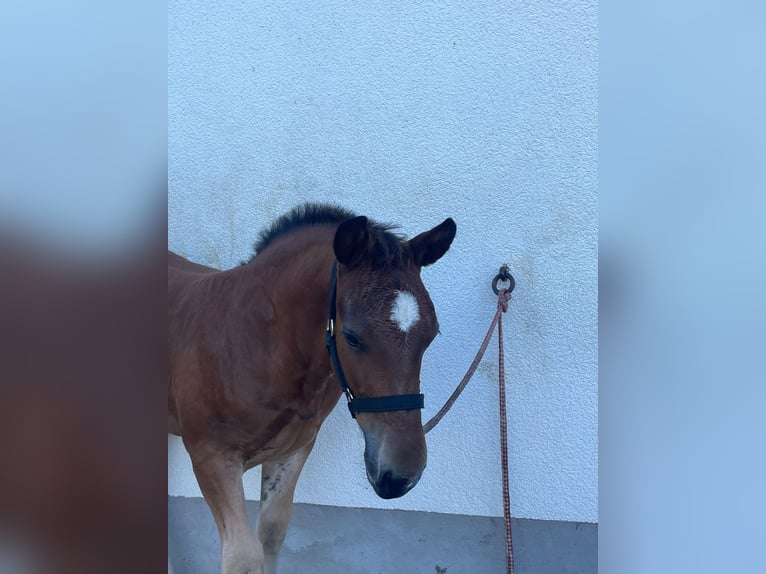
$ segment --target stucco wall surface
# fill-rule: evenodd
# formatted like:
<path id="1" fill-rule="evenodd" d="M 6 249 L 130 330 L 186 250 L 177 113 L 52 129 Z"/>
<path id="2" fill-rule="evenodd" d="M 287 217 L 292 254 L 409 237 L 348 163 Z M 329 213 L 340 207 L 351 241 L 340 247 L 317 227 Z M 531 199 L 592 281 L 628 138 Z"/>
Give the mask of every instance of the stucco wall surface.
<path id="1" fill-rule="evenodd" d="M 494 312 L 495 299 L 488 286 L 501 263 L 508 262 L 518 282 L 505 322 L 512 509 L 516 517 L 597 522 L 597 9 L 594 0 L 505 3 L 421 2 L 400 4 L 348 2 L 171 2 L 168 6 L 168 70 L 169 248 L 196 261 L 225 269 L 248 257 L 258 231 L 279 215 L 304 200 L 334 201 L 367 216 L 397 224 L 410 237 L 452 216 L 458 224 L 457 238 L 445 258 L 422 272 L 439 316 L 441 332 L 423 359 L 422 389 L 426 396 L 425 420 L 437 411 L 467 369 Z M 296 501 L 325 505 L 409 509 L 473 515 L 502 515 L 497 399 L 497 349 L 492 345 L 471 384 L 445 420 L 428 436 L 429 462 L 420 484 L 404 498 L 388 501 L 378 499 L 364 477 L 362 434 L 341 403 L 327 420 L 297 487 Z M 179 439 L 169 441 L 169 495 L 201 496 Z M 258 499 L 260 474 L 257 469 L 244 475 L 248 498 Z"/>

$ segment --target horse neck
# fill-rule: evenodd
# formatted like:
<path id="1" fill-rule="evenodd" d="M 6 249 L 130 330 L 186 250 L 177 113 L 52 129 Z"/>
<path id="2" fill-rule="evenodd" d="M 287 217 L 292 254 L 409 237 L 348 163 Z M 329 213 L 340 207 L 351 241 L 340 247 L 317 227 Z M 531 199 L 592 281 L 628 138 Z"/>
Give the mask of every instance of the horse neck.
<path id="1" fill-rule="evenodd" d="M 323 344 L 323 333 L 326 325 L 331 273 L 334 257 L 332 246 L 335 228 L 322 226 L 298 230 L 275 241 L 248 264 L 239 268 L 243 282 L 258 285 L 269 302 L 279 325 L 277 336 L 285 338 L 289 344 L 301 343 L 300 347 L 313 350 L 311 343 L 318 341 L 323 359 L 327 359 Z"/>

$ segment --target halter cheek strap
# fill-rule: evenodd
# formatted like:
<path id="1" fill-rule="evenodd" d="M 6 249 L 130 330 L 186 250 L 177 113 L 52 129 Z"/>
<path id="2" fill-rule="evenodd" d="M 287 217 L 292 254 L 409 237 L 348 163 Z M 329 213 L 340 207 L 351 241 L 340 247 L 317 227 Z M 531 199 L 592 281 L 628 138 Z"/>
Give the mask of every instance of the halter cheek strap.
<path id="1" fill-rule="evenodd" d="M 332 268 L 328 312 L 328 322 L 325 334 L 325 340 L 334 372 L 342 391 L 346 397 L 349 410 L 353 418 L 356 418 L 356 413 L 363 412 L 380 412 L 421 409 L 424 407 L 424 394 L 409 394 L 375 397 L 355 397 L 348 384 L 342 369 L 337 351 L 335 327 L 337 308 L 337 264 L 335 261 Z"/>

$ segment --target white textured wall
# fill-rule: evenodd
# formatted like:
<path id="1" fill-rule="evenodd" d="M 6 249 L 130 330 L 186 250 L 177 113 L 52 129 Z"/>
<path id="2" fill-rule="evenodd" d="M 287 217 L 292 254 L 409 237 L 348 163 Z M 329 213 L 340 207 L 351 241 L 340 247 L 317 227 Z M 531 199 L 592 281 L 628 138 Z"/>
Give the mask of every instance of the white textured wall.
<path id="1" fill-rule="evenodd" d="M 275 217 L 303 200 L 332 200 L 374 218 L 398 223 L 411 236 L 451 216 L 458 222 L 458 235 L 449 254 L 422 275 L 437 308 L 442 332 L 425 356 L 422 380 L 428 418 L 441 405 L 465 371 L 495 310 L 489 283 L 501 263 L 508 262 L 518 282 L 506 323 L 512 506 L 515 517 L 597 522 L 597 8 L 594 0 L 478 3 L 428 2 L 383 5 L 357 2 L 187 2 L 169 1 L 169 55 L 168 64 L 169 248 L 201 263 L 228 268 L 248 256 L 258 231 Z M 341 403 L 326 422 L 297 488 L 297 501 L 332 505 L 412 509 L 479 515 L 502 515 L 496 379 L 497 350 L 492 346 L 474 379 L 447 418 L 428 436 L 429 462 L 421 483 L 406 497 L 386 502 L 377 498 L 365 479 L 360 432 Z M 169 492 L 174 495 L 200 496 L 181 441 L 170 439 Z M 254 469 L 245 478 L 248 497 L 258 497 L 259 473 Z"/>

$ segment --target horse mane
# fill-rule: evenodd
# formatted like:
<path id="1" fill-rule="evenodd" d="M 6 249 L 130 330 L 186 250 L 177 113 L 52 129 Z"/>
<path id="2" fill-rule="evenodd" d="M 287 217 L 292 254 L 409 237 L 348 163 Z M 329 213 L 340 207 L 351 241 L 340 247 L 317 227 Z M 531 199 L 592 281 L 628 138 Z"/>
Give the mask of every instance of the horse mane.
<path id="1" fill-rule="evenodd" d="M 268 227 L 260 232 L 254 246 L 254 253 L 248 262 L 253 259 L 276 239 L 299 229 L 316 225 L 339 224 L 358 216 L 351 211 L 334 204 L 316 203 L 305 203 L 294 208 L 273 221 Z M 372 263 L 373 267 L 398 267 L 404 264 L 410 253 L 405 237 L 392 231 L 398 226 L 378 222 L 368 218 L 368 229 L 371 236 L 374 240 Z"/>

